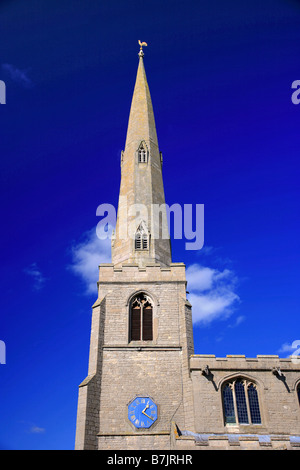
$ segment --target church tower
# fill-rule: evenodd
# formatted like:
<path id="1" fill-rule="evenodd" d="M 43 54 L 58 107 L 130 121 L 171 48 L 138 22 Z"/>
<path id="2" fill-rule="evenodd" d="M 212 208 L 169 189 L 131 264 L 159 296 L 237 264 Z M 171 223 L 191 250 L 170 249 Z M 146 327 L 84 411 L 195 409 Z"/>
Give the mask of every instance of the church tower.
<path id="1" fill-rule="evenodd" d="M 173 449 L 174 428 L 194 429 L 193 393 L 189 369 L 189 359 L 193 351 L 193 340 L 191 306 L 186 298 L 186 280 L 184 263 L 172 263 L 162 175 L 162 157 L 159 148 L 151 99 L 144 66 L 144 53 L 140 42 L 139 62 L 128 125 L 125 148 L 121 156 L 121 181 L 116 229 L 112 242 L 112 263 L 99 265 L 98 297 L 93 307 L 88 375 L 79 387 L 76 439 L 75 449 Z"/>

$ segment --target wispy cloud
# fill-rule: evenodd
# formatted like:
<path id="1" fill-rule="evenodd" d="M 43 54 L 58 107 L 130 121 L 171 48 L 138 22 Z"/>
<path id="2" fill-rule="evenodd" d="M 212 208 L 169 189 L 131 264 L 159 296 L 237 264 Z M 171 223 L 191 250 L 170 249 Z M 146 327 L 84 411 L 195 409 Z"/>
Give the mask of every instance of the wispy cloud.
<path id="1" fill-rule="evenodd" d="M 291 343 L 286 342 L 282 344 L 278 351 L 278 353 L 282 353 L 286 354 L 286 357 L 297 356 L 299 356 L 300 354 L 300 340 L 295 340 Z"/>
<path id="2" fill-rule="evenodd" d="M 204 245 L 202 249 L 197 251 L 196 253 L 198 257 L 203 259 L 203 264 L 204 262 L 209 264 L 208 259 L 214 265 L 220 266 L 224 267 L 227 266 L 227 268 L 233 264 L 231 259 L 222 255 L 222 247 L 216 247 Z"/>
<path id="3" fill-rule="evenodd" d="M 201 249 L 196 252 L 197 255 L 204 256 L 202 255 L 206 256 L 214 254 L 218 249 L 214 247 L 210 246 L 204 244 L 204 245 Z"/>
<path id="4" fill-rule="evenodd" d="M 292 344 L 288 343 L 283 343 L 279 349 L 278 352 L 283 353 L 291 352 L 296 348 L 292 347 Z"/>
<path id="5" fill-rule="evenodd" d="M 92 230 L 88 231 L 83 235 L 82 240 L 74 244 L 71 249 L 72 263 L 67 267 L 70 269 L 83 280 L 86 287 L 86 294 L 92 294 L 97 293 L 98 267 L 100 263 L 111 263 L 111 238 L 99 239 L 97 236 L 95 227 Z"/>
<path id="6" fill-rule="evenodd" d="M 2 64 L 2 70 L 8 73 L 9 77 L 15 82 L 21 85 L 26 88 L 29 88 L 33 86 L 33 83 L 31 79 L 28 74 L 29 70 L 21 70 L 14 66 L 15 65 L 4 63 L 6 64 Z"/>
<path id="7" fill-rule="evenodd" d="M 188 283 L 188 289 L 190 293 L 188 297 L 192 305 L 193 317 L 193 323 L 209 324 L 214 320 L 228 318 L 234 311 L 237 304 L 240 300 L 236 290 L 238 279 L 232 270 L 226 269 L 222 271 L 213 268 L 207 267 L 197 264 L 193 264 L 187 268 L 186 275 Z M 241 316 L 239 322 L 243 320 Z"/>
<path id="8" fill-rule="evenodd" d="M 29 433 L 38 434 L 40 434 L 45 433 L 46 429 L 35 425 L 32 425 L 29 430 Z"/>
<path id="9" fill-rule="evenodd" d="M 33 289 L 37 291 L 41 289 L 44 285 L 44 284 L 47 279 L 43 275 L 39 268 L 38 269 L 37 263 L 32 263 L 30 266 L 24 269 L 24 273 L 30 276 L 33 280 Z"/>
<path id="10" fill-rule="evenodd" d="M 34 423 L 29 421 L 25 421 L 22 420 L 17 422 L 22 426 L 23 430 L 24 433 L 35 434 L 42 434 L 46 432 L 46 430 L 44 427 L 38 426 Z"/>
<path id="11" fill-rule="evenodd" d="M 241 323 L 245 321 L 246 317 L 243 315 L 239 315 L 241 316 L 238 316 L 232 324 L 228 325 L 229 328 L 235 328 L 241 324 Z"/>

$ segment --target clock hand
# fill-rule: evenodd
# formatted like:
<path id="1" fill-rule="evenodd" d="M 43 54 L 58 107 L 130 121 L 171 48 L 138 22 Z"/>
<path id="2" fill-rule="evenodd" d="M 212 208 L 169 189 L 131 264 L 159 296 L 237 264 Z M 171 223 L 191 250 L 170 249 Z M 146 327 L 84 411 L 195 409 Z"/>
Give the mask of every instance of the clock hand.
<path id="1" fill-rule="evenodd" d="M 155 420 L 152 418 L 152 417 L 145 413 L 145 409 L 146 411 L 149 407 L 149 405 L 150 407 L 149 402 L 143 410 L 142 409 L 142 414 L 146 415 L 145 416 L 153 421 Z"/>
<path id="2" fill-rule="evenodd" d="M 145 410 L 143 410 L 142 413 L 143 414 L 148 418 L 152 420 L 153 421 L 155 420 L 150 416 L 145 413 Z M 146 407 L 145 409 L 147 409 Z"/>

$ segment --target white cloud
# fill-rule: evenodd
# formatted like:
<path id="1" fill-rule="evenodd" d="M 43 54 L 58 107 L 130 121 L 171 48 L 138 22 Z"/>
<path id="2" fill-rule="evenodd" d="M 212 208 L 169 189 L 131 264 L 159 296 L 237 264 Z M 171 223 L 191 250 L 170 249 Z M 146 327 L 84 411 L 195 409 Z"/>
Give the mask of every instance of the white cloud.
<path id="1" fill-rule="evenodd" d="M 37 434 L 41 434 L 45 432 L 45 428 L 39 427 L 35 425 L 32 425 L 30 429 L 29 430 L 30 433 Z"/>
<path id="2" fill-rule="evenodd" d="M 220 249 L 215 247 L 206 245 L 204 243 L 204 245 L 201 249 L 196 252 L 197 255 L 204 256 L 210 256 L 214 254 L 215 254 L 216 251 Z"/>
<path id="3" fill-rule="evenodd" d="M 283 343 L 279 350 L 278 349 L 278 353 L 292 353 L 287 355 L 286 357 L 299 356 L 300 354 L 300 340 L 295 340 L 291 343 Z"/>
<path id="4" fill-rule="evenodd" d="M 32 277 L 34 283 L 33 285 L 33 289 L 37 291 L 41 289 L 44 285 L 46 279 L 41 272 L 36 263 L 32 263 L 29 267 L 24 269 L 24 272 L 31 277 Z"/>
<path id="5" fill-rule="evenodd" d="M 96 228 L 94 228 L 84 234 L 81 241 L 73 245 L 71 250 L 72 254 L 72 263 L 69 267 L 73 272 L 81 278 L 86 286 L 86 294 L 92 294 L 97 293 L 97 283 L 99 275 L 98 268 L 100 263 L 111 263 L 111 238 L 101 239 L 98 238 L 96 232 Z"/>
<path id="6" fill-rule="evenodd" d="M 7 64 L 2 64 L 2 70 L 6 71 L 14 82 L 18 83 L 27 88 L 32 87 L 33 83 L 31 79 L 29 78 L 28 74 L 28 70 L 21 70 L 14 66 L 14 65 L 5 63 Z"/>
<path id="7" fill-rule="evenodd" d="M 193 323 L 198 323 L 207 324 L 216 319 L 224 319 L 229 317 L 233 312 L 236 305 L 240 300 L 235 291 L 237 284 L 237 278 L 233 271 L 226 269 L 222 271 L 197 264 L 193 264 L 187 268 L 186 274 L 188 283 L 188 289 L 190 293 L 188 297 L 192 305 L 193 317 Z M 241 316 L 239 323 L 244 319 Z"/>
<path id="8" fill-rule="evenodd" d="M 242 315 L 238 316 L 233 324 L 228 325 L 229 328 L 234 328 L 238 326 L 244 321 L 246 317 Z"/>
<path id="9" fill-rule="evenodd" d="M 33 434 L 41 434 L 46 432 L 46 429 L 42 427 L 36 425 L 35 423 L 21 420 L 22 421 L 18 421 L 23 427 L 23 432 Z"/>
<path id="10" fill-rule="evenodd" d="M 295 349 L 292 345 L 288 343 L 284 343 L 279 349 L 278 352 L 284 353 L 287 352 L 291 352 Z"/>
<path id="11" fill-rule="evenodd" d="M 187 278 L 188 282 L 188 288 L 192 290 L 203 291 L 211 289 L 213 282 L 213 278 L 215 273 L 213 269 L 207 267 L 203 267 L 197 264 L 193 264 L 187 268 L 186 273 Z"/>

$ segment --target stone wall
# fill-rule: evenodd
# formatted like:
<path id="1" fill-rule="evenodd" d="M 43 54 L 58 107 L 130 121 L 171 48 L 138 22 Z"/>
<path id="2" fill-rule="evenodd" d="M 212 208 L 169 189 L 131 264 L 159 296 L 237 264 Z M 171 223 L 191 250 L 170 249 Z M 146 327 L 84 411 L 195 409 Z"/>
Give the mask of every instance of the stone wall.
<path id="1" fill-rule="evenodd" d="M 277 356 L 269 356 L 259 355 L 255 358 L 247 358 L 243 356 L 228 356 L 224 358 L 217 358 L 211 355 L 192 355 L 190 361 L 190 366 L 193 385 L 195 421 L 195 433 L 242 433 L 267 434 L 300 435 L 300 410 L 297 392 L 297 384 L 300 379 L 300 365 L 289 359 L 284 359 Z M 246 378 L 256 384 L 262 421 L 261 425 L 225 425 L 224 421 L 222 397 L 222 386 L 226 381 L 236 377 Z M 210 377 L 202 373 L 207 364 L 209 367 Z M 279 368 L 282 373 L 281 376 L 272 372 Z"/>

